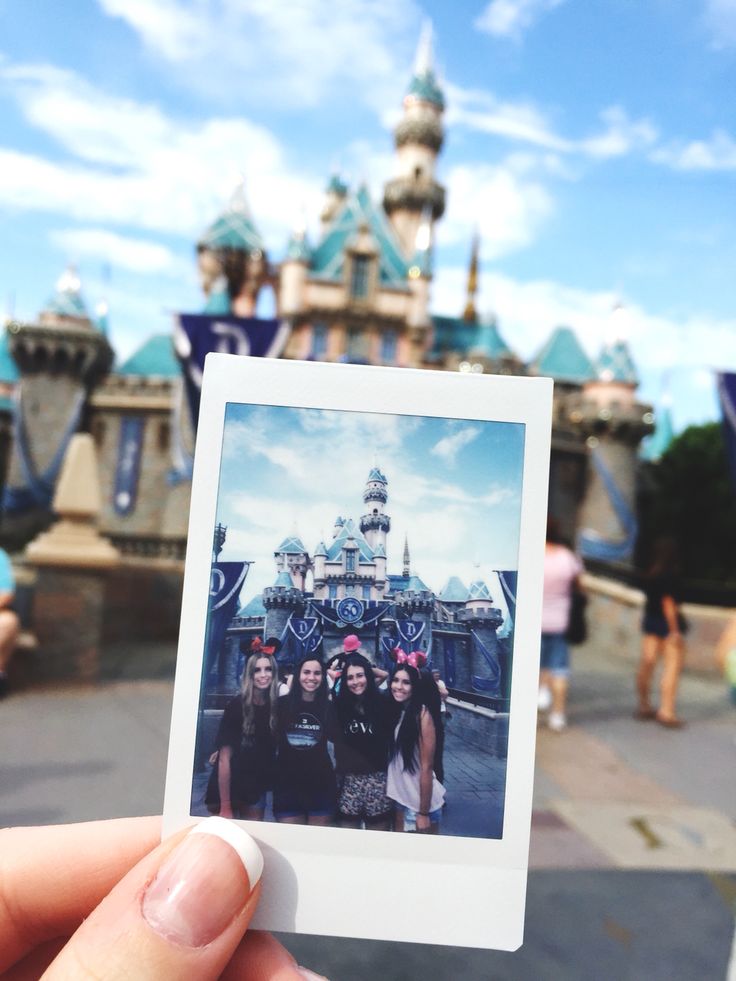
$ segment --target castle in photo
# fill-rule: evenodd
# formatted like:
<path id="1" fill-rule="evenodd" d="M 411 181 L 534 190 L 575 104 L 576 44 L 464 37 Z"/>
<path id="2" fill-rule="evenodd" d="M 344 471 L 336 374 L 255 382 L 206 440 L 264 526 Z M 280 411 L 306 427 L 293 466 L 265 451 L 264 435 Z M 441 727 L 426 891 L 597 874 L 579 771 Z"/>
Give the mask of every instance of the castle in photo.
<path id="1" fill-rule="evenodd" d="M 569 327 L 555 326 L 531 362 L 525 363 L 507 344 L 495 319 L 479 317 L 475 303 L 478 274 L 478 243 L 472 246 L 465 303 L 453 316 L 430 311 L 434 230 L 447 201 L 436 170 L 445 136 L 443 91 L 435 72 L 429 40 L 423 38 L 394 134 L 395 171 L 377 202 L 364 185 L 350 188 L 336 175 L 327 182 L 318 241 L 310 242 L 304 228 L 296 228 L 280 257 L 272 255 L 240 188 L 196 244 L 197 259 L 204 295 L 204 313 L 219 318 L 253 316 L 262 290 L 273 290 L 276 314 L 290 326 L 281 357 L 457 371 L 546 375 L 555 379 L 550 505 L 570 538 L 577 537 L 585 554 L 606 560 L 628 561 L 633 547 L 637 454 L 641 438 L 652 430 L 653 412 L 636 400 L 637 374 L 624 340 L 610 342 L 593 362 Z M 129 567 L 180 569 L 185 550 L 193 432 L 183 395 L 182 372 L 169 335 L 153 336 L 123 362 L 116 364 L 104 314 L 93 317 L 84 303 L 78 277 L 69 271 L 34 323 L 10 322 L 0 345 L 0 448 L 6 473 L 1 538 L 15 552 L 51 521 L 51 500 L 70 435 L 81 428 L 94 435 L 103 497 L 99 531 L 110 538 Z M 365 543 L 374 571 L 370 601 L 378 601 L 379 583 L 392 581 L 381 553 L 390 524 L 380 505 L 381 480 L 369 481 L 366 513 L 358 526 L 344 523 L 324 552 L 309 557 L 315 576 L 315 596 L 329 596 L 344 541 Z M 292 577 L 299 574 L 293 552 L 283 548 L 279 562 Z M 355 559 L 359 567 L 365 557 L 358 546 Z"/>

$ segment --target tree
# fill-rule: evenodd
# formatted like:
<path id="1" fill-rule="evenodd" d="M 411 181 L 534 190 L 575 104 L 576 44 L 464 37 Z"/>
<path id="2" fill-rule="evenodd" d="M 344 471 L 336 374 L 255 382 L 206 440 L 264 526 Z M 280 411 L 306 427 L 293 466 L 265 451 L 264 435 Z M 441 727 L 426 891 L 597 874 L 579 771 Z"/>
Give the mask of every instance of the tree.
<path id="1" fill-rule="evenodd" d="M 722 428 L 718 422 L 697 426 L 690 426 L 677 437 L 657 464 L 647 466 L 643 481 L 640 542 L 637 550 L 639 565 L 646 565 L 648 552 L 654 540 L 663 535 L 674 536 L 680 548 L 684 575 L 688 579 L 708 580 L 719 583 L 736 584 L 736 490 L 730 476 Z"/>

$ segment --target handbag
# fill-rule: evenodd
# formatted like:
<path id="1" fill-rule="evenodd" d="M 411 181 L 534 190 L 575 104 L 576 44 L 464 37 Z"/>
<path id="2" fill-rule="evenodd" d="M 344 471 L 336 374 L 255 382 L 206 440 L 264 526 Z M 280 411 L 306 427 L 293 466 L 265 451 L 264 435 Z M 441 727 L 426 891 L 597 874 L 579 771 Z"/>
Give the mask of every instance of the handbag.
<path id="1" fill-rule="evenodd" d="M 566 634 L 566 639 L 568 643 L 576 645 L 584 643 L 587 638 L 586 608 L 588 602 L 588 598 L 577 585 L 574 584 L 571 595 L 571 601 L 569 619 Z"/>

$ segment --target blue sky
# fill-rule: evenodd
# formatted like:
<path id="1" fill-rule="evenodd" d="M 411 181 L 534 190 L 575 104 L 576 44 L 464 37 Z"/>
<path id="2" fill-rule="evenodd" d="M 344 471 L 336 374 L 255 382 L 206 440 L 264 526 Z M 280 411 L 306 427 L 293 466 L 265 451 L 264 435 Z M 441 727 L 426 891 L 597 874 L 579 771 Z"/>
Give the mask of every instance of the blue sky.
<path id="1" fill-rule="evenodd" d="M 501 597 L 492 570 L 517 568 L 524 425 L 353 412 L 229 404 L 227 408 L 216 519 L 229 528 L 222 560 L 255 560 L 241 598 L 245 601 L 276 579 L 273 552 L 285 538 L 296 531 L 311 555 L 321 539 L 329 545 L 336 516 L 359 520 L 365 509 L 361 495 L 374 460 L 389 481 L 386 513 L 392 517 L 387 549 L 389 573 L 401 574 L 404 538 L 408 536 L 412 569 L 430 588 L 440 592 L 451 575 L 459 575 L 467 586 L 475 577 L 485 579 L 500 606 Z"/>
<path id="2" fill-rule="evenodd" d="M 90 308 L 104 297 L 110 302 L 113 343 L 124 357 L 152 332 L 169 330 L 171 311 L 200 308 L 193 243 L 226 201 L 238 175 L 244 174 L 254 216 L 274 260 L 281 257 L 290 228 L 305 214 L 314 239 L 323 188 L 332 168 L 339 165 L 353 183 L 366 179 L 377 194 L 393 167 L 391 131 L 406 87 L 422 22 L 434 22 L 436 61 L 447 97 L 446 139 L 438 174 L 448 190 L 448 212 L 438 227 L 433 307 L 438 314 L 460 312 L 469 242 L 476 224 L 482 237 L 481 312 L 496 312 L 504 339 L 524 358 L 532 358 L 556 324 L 571 324 L 592 356 L 612 330 L 610 311 L 618 301 L 625 305 L 618 325 L 627 335 L 642 376 L 641 397 L 657 403 L 667 389 L 678 426 L 716 416 L 710 366 L 736 369 L 736 316 L 734 312 L 736 128 L 736 1 L 732 0 L 488 0 L 449 3 L 383 0 L 282 0 L 77 0 L 71 10 L 47 0 L 21 5 L 0 0 L 0 108 L 4 124 L 0 140 L 0 302 L 23 318 L 36 315 L 68 259 L 77 262 Z"/>

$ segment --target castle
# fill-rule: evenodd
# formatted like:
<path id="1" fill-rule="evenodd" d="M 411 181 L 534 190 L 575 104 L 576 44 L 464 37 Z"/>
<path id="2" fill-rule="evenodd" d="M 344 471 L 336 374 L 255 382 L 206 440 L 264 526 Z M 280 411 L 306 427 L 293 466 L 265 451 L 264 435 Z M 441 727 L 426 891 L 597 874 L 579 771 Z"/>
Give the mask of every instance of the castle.
<path id="1" fill-rule="evenodd" d="M 624 340 L 609 343 L 593 363 L 570 328 L 556 327 L 530 363 L 524 363 L 505 342 L 494 318 L 480 318 L 475 306 L 479 250 L 473 246 L 465 307 L 455 317 L 430 312 L 434 228 L 445 210 L 445 190 L 437 178 L 437 163 L 444 139 L 444 95 L 433 66 L 429 39 L 422 40 L 395 134 L 395 174 L 385 185 L 382 202 L 374 201 L 365 185 L 351 189 L 336 175 L 327 184 L 319 241 L 312 244 L 302 226 L 294 231 L 279 262 L 271 258 L 241 188 L 196 244 L 206 313 L 219 318 L 252 316 L 262 289 L 273 289 L 277 314 L 290 325 L 282 357 L 494 373 L 550 375 L 555 379 L 550 505 L 570 539 L 577 537 L 585 554 L 609 561 L 628 561 L 633 548 L 637 454 L 640 441 L 653 427 L 653 413 L 636 399 L 637 374 Z M 16 551 L 49 522 L 54 487 L 69 436 L 80 428 L 92 433 L 97 447 L 102 495 L 100 530 L 113 541 L 128 566 L 181 568 L 186 543 L 192 427 L 182 395 L 182 372 L 168 335 L 153 336 L 123 363 L 115 365 L 105 317 L 92 318 L 83 302 L 79 278 L 67 272 L 34 323 L 9 322 L 0 347 L 0 464 L 6 476 L 0 537 Z M 376 574 L 371 590 L 377 592 L 384 560 L 380 553 L 387 520 L 380 508 L 370 508 L 359 528 L 343 526 L 342 535 L 359 532 L 370 546 Z M 335 559 L 334 544 L 309 559 L 323 576 L 314 587 L 329 596 Z M 283 550 L 284 569 L 295 561 Z M 380 496 L 380 480 L 369 493 Z"/>

